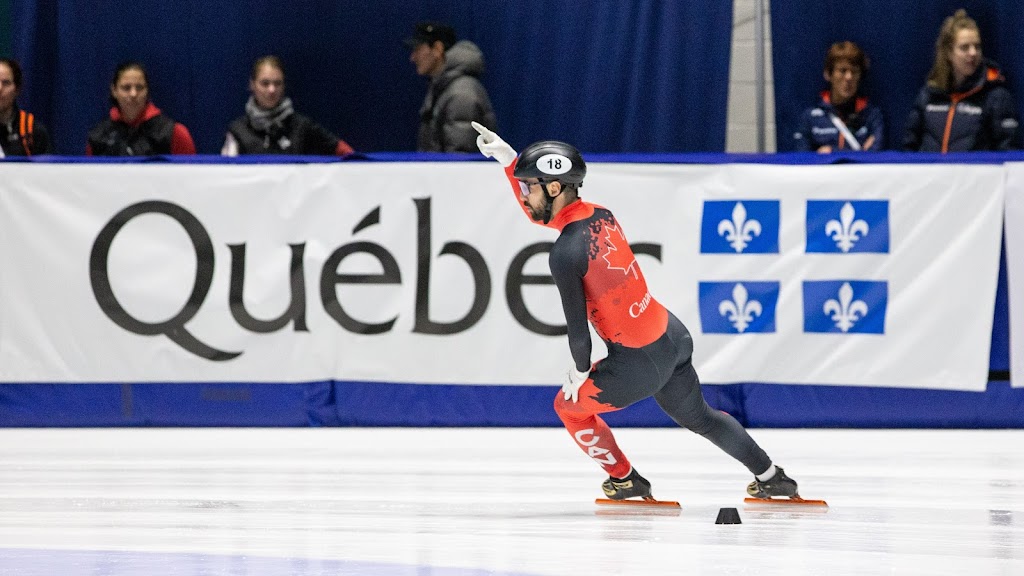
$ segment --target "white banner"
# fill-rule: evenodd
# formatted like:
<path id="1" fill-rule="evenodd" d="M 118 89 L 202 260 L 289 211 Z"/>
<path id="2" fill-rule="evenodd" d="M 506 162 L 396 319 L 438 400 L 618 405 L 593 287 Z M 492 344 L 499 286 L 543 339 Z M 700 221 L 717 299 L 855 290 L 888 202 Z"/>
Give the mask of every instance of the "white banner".
<path id="1" fill-rule="evenodd" d="M 293 382 L 329 379 L 425 383 L 556 384 L 570 357 L 564 335 L 549 335 L 564 323 L 555 287 L 549 284 L 545 246 L 556 233 L 526 220 L 496 163 L 347 163 L 323 165 L 4 165 L 0 193 L 0 380 L 8 382 Z M 1004 168 L 972 165 L 714 166 L 593 164 L 582 192 L 585 199 L 611 208 L 634 247 L 653 294 L 687 324 L 695 339 L 695 363 L 705 383 L 760 382 L 888 386 L 983 390 L 987 379 L 1003 202 Z"/>
<path id="2" fill-rule="evenodd" d="M 1024 387 L 1024 340 L 1024 163 L 1009 163 L 1005 166 L 1007 171 L 1006 186 L 1005 233 L 1009 311 L 1010 363 L 1011 387 Z"/>

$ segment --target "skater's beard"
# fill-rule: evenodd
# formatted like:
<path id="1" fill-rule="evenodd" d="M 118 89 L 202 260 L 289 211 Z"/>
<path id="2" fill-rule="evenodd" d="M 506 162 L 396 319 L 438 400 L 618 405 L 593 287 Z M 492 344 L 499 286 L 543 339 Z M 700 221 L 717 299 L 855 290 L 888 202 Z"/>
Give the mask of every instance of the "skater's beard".
<path id="1" fill-rule="evenodd" d="M 527 202 L 524 202 L 524 206 L 528 209 L 530 216 L 533 220 L 538 222 L 543 220 L 544 212 L 543 208 L 538 210 L 531 205 Z"/>

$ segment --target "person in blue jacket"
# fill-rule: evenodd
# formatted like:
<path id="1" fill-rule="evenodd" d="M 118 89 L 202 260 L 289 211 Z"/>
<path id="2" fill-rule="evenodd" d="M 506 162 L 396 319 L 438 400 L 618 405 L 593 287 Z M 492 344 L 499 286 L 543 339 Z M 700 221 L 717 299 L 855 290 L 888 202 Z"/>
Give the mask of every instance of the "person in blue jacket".
<path id="1" fill-rule="evenodd" d="M 798 151 L 812 151 L 827 153 L 842 150 L 867 151 L 881 150 L 884 146 L 884 130 L 883 117 L 879 108 L 868 103 L 867 98 L 859 95 L 860 81 L 869 68 L 869 61 L 862 49 L 852 41 L 835 42 L 827 52 L 824 64 L 823 75 L 831 88 L 822 92 L 820 101 L 817 105 L 804 111 L 794 136 L 794 149 Z"/>
<path id="2" fill-rule="evenodd" d="M 983 57 L 979 27 L 961 8 L 945 20 L 936 43 L 934 63 L 925 86 L 921 89 L 908 118 L 902 145 L 903 151 L 946 152 L 1013 149 L 1018 127 L 1014 101 L 998 64 Z"/>

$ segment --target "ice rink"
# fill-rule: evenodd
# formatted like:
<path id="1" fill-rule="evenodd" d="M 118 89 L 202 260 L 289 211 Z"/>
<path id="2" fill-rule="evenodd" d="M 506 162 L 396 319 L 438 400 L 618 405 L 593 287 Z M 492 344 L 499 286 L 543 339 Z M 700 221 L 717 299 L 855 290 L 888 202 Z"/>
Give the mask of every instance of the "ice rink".
<path id="1" fill-rule="evenodd" d="M 346 575 L 385 576 L 752 574 L 786 575 L 895 574 L 1024 575 L 1024 431 L 751 430 L 753 437 L 800 483 L 802 496 L 828 500 L 828 510 L 742 504 L 749 473 L 702 438 L 680 429 L 618 429 L 617 438 L 639 471 L 653 483 L 655 496 L 682 502 L 678 513 L 641 513 L 594 506 L 603 474 L 575 445 L 563 429 L 0 429 L 0 575 Z M 742 525 L 715 525 L 721 507 L 738 507 Z"/>

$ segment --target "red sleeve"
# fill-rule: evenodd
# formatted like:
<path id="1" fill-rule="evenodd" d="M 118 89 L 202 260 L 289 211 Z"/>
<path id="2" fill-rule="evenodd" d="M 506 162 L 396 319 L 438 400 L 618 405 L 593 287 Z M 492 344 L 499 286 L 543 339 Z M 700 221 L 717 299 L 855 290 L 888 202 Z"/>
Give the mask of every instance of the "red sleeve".
<path id="1" fill-rule="evenodd" d="M 343 140 L 339 139 L 336 147 L 335 154 L 338 156 L 346 156 L 353 153 L 354 149 L 346 142 Z"/>
<path id="2" fill-rule="evenodd" d="M 183 125 L 179 123 L 175 123 L 173 130 L 171 144 L 171 155 L 195 155 L 196 151 L 194 143 L 188 129 Z"/>
<path id="3" fill-rule="evenodd" d="M 91 147 L 91 143 L 87 142 L 85 153 L 86 156 L 93 156 L 93 153 Z"/>

